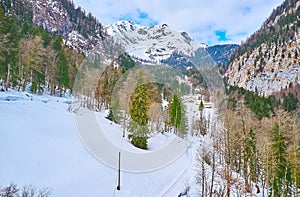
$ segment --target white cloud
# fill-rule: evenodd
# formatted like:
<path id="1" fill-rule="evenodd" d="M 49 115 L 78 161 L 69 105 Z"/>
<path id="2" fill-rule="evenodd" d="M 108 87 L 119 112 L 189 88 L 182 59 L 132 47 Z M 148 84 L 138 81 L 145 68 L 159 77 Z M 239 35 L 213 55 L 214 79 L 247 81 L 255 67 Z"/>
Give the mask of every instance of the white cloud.
<path id="1" fill-rule="evenodd" d="M 122 18 L 127 18 L 133 21 L 146 25 L 155 21 L 159 24 L 167 23 L 171 28 L 182 31 L 185 31 L 200 42 L 214 44 L 226 42 L 239 43 L 252 33 L 259 29 L 263 22 L 271 13 L 272 9 L 283 2 L 283 0 L 211 0 L 153 0 L 151 1 L 143 0 L 74 0 L 75 5 L 83 7 L 87 12 L 91 12 L 104 24 L 110 24 Z M 219 41 L 215 31 L 226 31 L 226 36 L 230 41 Z M 140 17 L 141 12 L 147 14 L 147 19 L 141 19 Z"/>

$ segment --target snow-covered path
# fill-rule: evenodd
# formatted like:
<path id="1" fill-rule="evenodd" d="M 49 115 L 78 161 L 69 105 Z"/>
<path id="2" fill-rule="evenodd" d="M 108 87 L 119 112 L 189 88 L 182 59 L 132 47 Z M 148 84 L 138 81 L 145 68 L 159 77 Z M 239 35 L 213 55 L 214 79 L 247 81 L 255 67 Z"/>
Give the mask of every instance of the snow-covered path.
<path id="1" fill-rule="evenodd" d="M 6 186 L 13 182 L 21 186 L 28 185 L 32 185 L 38 188 L 49 187 L 53 196 L 58 197 L 63 197 L 67 196 L 78 197 L 87 196 L 91 197 L 102 196 L 136 196 L 140 197 L 147 196 L 177 196 L 180 192 L 184 191 L 184 183 L 187 178 L 192 178 L 186 172 L 193 170 L 193 165 L 191 159 L 193 152 L 189 147 L 177 160 L 162 168 L 150 172 L 136 173 L 121 171 L 121 191 L 116 191 L 117 170 L 106 165 L 96 160 L 87 150 L 82 143 L 78 134 L 74 121 L 73 114 L 68 111 L 68 106 L 72 98 L 63 98 L 51 97 L 46 95 L 42 96 L 28 94 L 11 91 L 9 92 L 0 92 L 0 161 L 1 165 L 0 172 L 0 187 Z M 104 114 L 98 113 L 96 115 L 102 129 L 109 127 L 119 134 L 121 129 L 117 130 L 118 125 L 111 124 L 107 119 L 102 119 Z M 176 137 L 165 135 L 158 136 L 170 144 Z M 128 147 L 130 144 L 124 140 L 122 146 L 130 152 L 140 152 Z M 159 151 L 158 146 L 153 146 L 152 152 Z"/>
<path id="2" fill-rule="evenodd" d="M 99 126 L 97 119 L 93 111 L 81 108 L 79 112 L 74 114 L 75 122 L 82 141 L 90 152 L 95 157 L 100 161 L 113 168 L 118 168 L 118 156 L 121 151 L 121 167 L 122 171 L 135 172 L 145 172 L 155 170 L 164 167 L 173 162 L 181 156 L 186 150 L 189 143 L 188 141 L 178 137 L 174 137 L 172 141 L 165 146 L 158 150 L 141 152 L 140 153 L 123 150 L 116 146 L 108 139 L 106 137 L 102 130 L 103 128 L 108 130 L 111 128 L 106 125 Z"/>

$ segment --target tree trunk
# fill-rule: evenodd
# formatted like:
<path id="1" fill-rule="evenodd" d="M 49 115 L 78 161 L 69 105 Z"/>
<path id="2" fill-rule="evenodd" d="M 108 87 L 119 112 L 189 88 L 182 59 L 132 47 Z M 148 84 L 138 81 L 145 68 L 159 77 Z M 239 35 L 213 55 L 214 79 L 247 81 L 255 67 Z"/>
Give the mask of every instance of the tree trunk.
<path id="1" fill-rule="evenodd" d="M 202 156 L 201 166 L 202 170 L 201 168 L 202 172 L 201 174 L 202 180 L 202 184 L 201 182 L 202 190 L 202 197 L 206 196 L 205 195 L 205 180 L 206 182 L 205 177 L 205 170 L 204 157 L 204 153 L 202 152 L 203 155 Z"/>
<path id="2" fill-rule="evenodd" d="M 7 75 L 5 86 L 5 90 L 7 91 L 9 87 L 10 75 L 10 69 L 11 67 L 9 62 L 8 66 Z"/>
<path id="3" fill-rule="evenodd" d="M 211 181 L 210 192 L 209 196 L 212 197 L 213 195 L 213 191 L 214 181 L 215 167 L 215 153 L 213 150 L 212 158 L 213 156 L 212 160 L 213 158 L 212 163 L 212 174 Z"/>

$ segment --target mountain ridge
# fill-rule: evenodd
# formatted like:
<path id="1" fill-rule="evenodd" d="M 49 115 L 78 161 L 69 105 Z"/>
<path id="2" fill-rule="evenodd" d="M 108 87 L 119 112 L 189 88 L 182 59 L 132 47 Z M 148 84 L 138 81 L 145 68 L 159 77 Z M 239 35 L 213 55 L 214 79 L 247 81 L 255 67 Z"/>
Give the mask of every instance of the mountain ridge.
<path id="1" fill-rule="evenodd" d="M 112 36 L 115 41 L 120 43 L 124 47 L 126 52 L 134 59 L 137 61 L 148 63 L 163 63 L 175 66 L 181 65 L 182 66 L 189 66 L 197 63 L 195 59 L 201 59 L 196 55 L 207 56 L 212 56 L 209 58 L 204 58 L 207 60 L 198 63 L 202 65 L 206 64 L 211 65 L 217 64 L 220 65 L 225 65 L 228 61 L 231 55 L 237 47 L 239 45 L 229 44 L 209 46 L 203 43 L 200 43 L 193 39 L 188 33 L 183 31 L 181 32 L 173 30 L 166 24 L 151 26 L 146 26 L 135 24 L 130 21 L 122 20 L 106 26 L 105 25 L 104 30 L 106 34 Z"/>
<path id="2" fill-rule="evenodd" d="M 198 48 L 202 48 L 206 47 L 206 45 L 198 43 L 185 32 L 178 32 L 171 29 L 166 24 L 151 26 L 151 27 L 139 25 L 134 23 L 130 21 L 122 20 L 123 21 L 118 21 L 106 27 L 105 29 L 108 35 L 112 36 L 116 42 L 120 42 L 125 48 L 126 52 L 133 56 L 143 59 L 147 61 L 158 62 L 161 60 L 169 58 L 173 52 L 178 52 L 187 55 L 192 55 Z"/>
<path id="3" fill-rule="evenodd" d="M 37 25 L 43 27 L 52 33 L 60 34 L 64 40 L 65 45 L 78 50 L 78 49 L 86 53 L 97 45 L 97 43 L 102 42 L 104 38 L 102 29 L 102 25 L 91 13 L 87 14 L 79 7 L 76 8 L 74 2 L 67 0 L 53 1 L 55 0 L 23 0 L 32 9 L 33 13 L 32 22 Z"/>
<path id="4" fill-rule="evenodd" d="M 224 75 L 229 85 L 241 87 L 247 90 L 256 91 L 261 95 L 270 95 L 274 93 L 279 92 L 284 89 L 300 84 L 299 76 L 300 66 L 299 54 L 300 50 L 300 2 L 293 0 L 286 0 L 274 10 L 268 19 L 263 23 L 262 27 L 247 39 L 233 54 L 227 67 L 227 71 Z"/>

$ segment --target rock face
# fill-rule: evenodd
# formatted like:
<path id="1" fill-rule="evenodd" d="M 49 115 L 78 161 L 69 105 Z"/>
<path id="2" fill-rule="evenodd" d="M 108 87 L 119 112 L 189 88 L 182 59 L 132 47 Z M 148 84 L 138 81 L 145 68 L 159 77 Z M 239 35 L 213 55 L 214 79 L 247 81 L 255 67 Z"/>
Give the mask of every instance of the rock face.
<path id="1" fill-rule="evenodd" d="M 33 22 L 37 25 L 42 26 L 49 31 L 55 33 L 60 34 L 64 40 L 66 45 L 84 52 L 87 52 L 100 42 L 103 38 L 102 26 L 97 19 L 90 14 L 86 15 L 85 12 L 80 9 L 82 8 L 75 8 L 74 4 L 68 0 L 62 0 L 58 1 L 54 0 L 24 0 L 28 6 L 32 7 L 33 15 Z"/>
<path id="2" fill-rule="evenodd" d="M 276 47 L 271 45 L 271 49 L 265 44 L 261 44 L 261 52 L 267 54 L 267 58 L 264 57 L 258 58 L 260 55 L 259 49 L 255 49 L 250 55 L 251 56 L 244 55 L 234 61 L 229 69 L 225 75 L 228 79 L 229 84 L 241 87 L 251 91 L 258 91 L 259 94 L 264 95 L 270 95 L 271 93 L 280 91 L 282 89 L 287 88 L 291 85 L 300 84 L 300 80 L 299 76 L 300 72 L 300 63 L 299 58 L 295 57 L 295 52 L 298 53 L 300 52 L 299 48 L 300 42 L 292 42 L 290 46 L 281 49 L 276 53 Z"/>
<path id="3" fill-rule="evenodd" d="M 188 56 L 193 55 L 196 50 L 200 48 L 205 48 L 206 45 L 198 43 L 193 39 L 185 32 L 181 32 L 175 31 L 169 28 L 166 24 L 162 25 L 158 25 L 150 27 L 138 25 L 133 23 L 129 21 L 119 21 L 109 26 L 105 27 L 107 34 L 112 36 L 116 42 L 120 42 L 122 46 L 124 46 L 126 51 L 133 57 L 146 61 L 155 62 L 159 62 L 168 58 L 175 52 Z"/>
<path id="4" fill-rule="evenodd" d="M 229 85 L 239 86 L 251 91 L 258 91 L 259 94 L 264 95 L 269 95 L 273 93 L 289 87 L 293 85 L 300 84 L 300 79 L 299 77 L 300 71 L 300 2 L 299 1 L 286 0 L 282 5 L 275 9 L 271 15 L 263 25 L 261 29 L 254 34 L 243 44 L 238 48 L 232 57 L 225 74 Z"/>
<path id="5" fill-rule="evenodd" d="M 135 24 L 129 21 L 119 21 L 104 28 L 108 35 L 111 35 L 115 41 L 119 42 L 134 59 L 144 62 L 165 63 L 174 66 L 190 66 L 196 63 L 200 63 L 202 65 L 222 64 L 222 65 L 227 63 L 232 52 L 236 49 L 238 45 L 218 45 L 209 47 L 203 43 L 199 43 L 192 38 L 185 32 L 180 32 L 170 29 L 166 24 L 149 27 Z"/>

